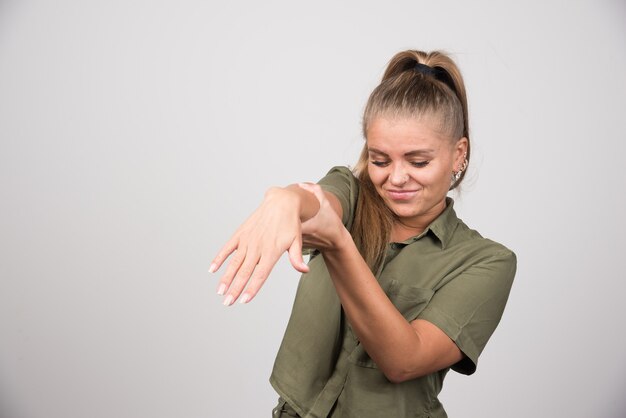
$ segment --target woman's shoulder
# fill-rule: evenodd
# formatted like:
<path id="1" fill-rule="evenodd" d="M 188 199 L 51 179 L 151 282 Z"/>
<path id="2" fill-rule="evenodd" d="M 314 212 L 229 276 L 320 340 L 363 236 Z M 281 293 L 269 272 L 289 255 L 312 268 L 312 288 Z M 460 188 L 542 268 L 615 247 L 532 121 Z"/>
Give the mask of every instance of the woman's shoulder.
<path id="1" fill-rule="evenodd" d="M 450 249 L 455 250 L 461 250 L 466 251 L 481 259 L 487 258 L 491 259 L 495 258 L 515 264 L 517 257 L 514 251 L 502 243 L 490 238 L 484 236 L 475 229 L 471 228 L 462 220 L 458 218 L 458 223 L 450 243 Z"/>
<path id="2" fill-rule="evenodd" d="M 455 255 L 464 254 L 472 254 L 478 257 L 487 257 L 491 255 L 498 255 L 504 257 L 513 257 L 516 255 L 511 250 L 501 243 L 486 237 L 476 230 L 468 226 L 462 219 L 458 217 L 454 207 L 454 200 L 448 196 L 446 208 L 440 216 L 429 226 L 429 230 L 436 236 L 440 247 L 443 251 L 442 255 L 451 254 Z"/>

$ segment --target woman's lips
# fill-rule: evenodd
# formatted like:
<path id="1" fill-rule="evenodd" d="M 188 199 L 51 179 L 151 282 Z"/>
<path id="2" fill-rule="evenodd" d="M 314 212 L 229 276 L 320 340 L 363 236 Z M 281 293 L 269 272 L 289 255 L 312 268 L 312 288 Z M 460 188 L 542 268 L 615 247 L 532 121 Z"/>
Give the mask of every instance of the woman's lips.
<path id="1" fill-rule="evenodd" d="M 387 194 L 392 200 L 403 201 L 412 199 L 416 194 L 417 194 L 418 190 L 386 190 Z"/>

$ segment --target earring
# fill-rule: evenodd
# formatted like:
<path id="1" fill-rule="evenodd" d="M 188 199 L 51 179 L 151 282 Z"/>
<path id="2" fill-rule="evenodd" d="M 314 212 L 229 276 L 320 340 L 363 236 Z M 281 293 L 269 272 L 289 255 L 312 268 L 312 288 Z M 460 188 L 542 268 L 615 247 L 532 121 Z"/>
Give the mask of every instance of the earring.
<path id="1" fill-rule="evenodd" d="M 466 157 L 468 153 L 464 153 L 464 160 L 462 165 L 458 171 L 452 173 L 452 182 L 453 184 L 459 181 L 463 172 L 465 171 L 468 165 L 468 161 Z"/>

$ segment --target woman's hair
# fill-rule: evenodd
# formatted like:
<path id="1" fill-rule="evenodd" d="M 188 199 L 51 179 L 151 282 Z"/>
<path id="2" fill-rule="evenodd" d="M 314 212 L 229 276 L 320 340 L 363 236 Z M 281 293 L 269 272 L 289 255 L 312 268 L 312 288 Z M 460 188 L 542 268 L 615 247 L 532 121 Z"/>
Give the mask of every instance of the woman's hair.
<path id="1" fill-rule="evenodd" d="M 371 121 L 379 117 L 392 118 L 411 118 L 432 117 L 441 124 L 440 130 L 450 136 L 452 142 L 464 137 L 468 139 L 466 158 L 469 162 L 470 152 L 467 103 L 465 88 L 460 71 L 454 62 L 444 53 L 436 51 L 430 53 L 414 50 L 408 50 L 396 54 L 388 65 L 381 82 L 371 94 L 366 105 L 363 118 L 363 133 L 366 141 L 354 171 L 360 183 L 360 190 L 357 202 L 356 214 L 351 232 L 355 242 L 372 271 L 376 273 L 384 259 L 395 215 L 386 205 L 375 189 L 367 170 L 369 158 L 367 144 L 368 129 Z M 456 188 L 466 175 L 464 170 L 458 179 L 452 183 L 450 189 Z"/>

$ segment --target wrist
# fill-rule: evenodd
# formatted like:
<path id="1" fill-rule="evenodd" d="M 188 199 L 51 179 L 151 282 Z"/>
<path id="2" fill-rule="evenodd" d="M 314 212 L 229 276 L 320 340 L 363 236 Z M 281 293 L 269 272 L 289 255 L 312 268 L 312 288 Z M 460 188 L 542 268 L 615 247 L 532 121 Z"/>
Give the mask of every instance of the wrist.
<path id="1" fill-rule="evenodd" d="M 265 193 L 261 206 L 264 207 L 271 212 L 279 215 L 279 216 L 294 220 L 298 218 L 300 211 L 300 205 L 298 197 L 294 192 L 286 189 L 287 188 L 275 187 L 270 187 Z"/>
<path id="2" fill-rule="evenodd" d="M 316 196 L 310 191 L 304 189 L 297 184 L 293 184 L 281 189 L 291 194 L 290 195 L 295 199 L 294 201 L 297 208 L 301 223 L 303 223 L 317 215 L 320 209 L 320 203 Z"/>
<path id="3" fill-rule="evenodd" d="M 295 210 L 299 216 L 300 222 L 304 222 L 315 216 L 318 212 L 320 208 L 320 204 L 314 194 L 309 191 L 303 189 L 296 184 L 294 184 L 283 188 L 281 187 L 272 187 L 267 190 L 265 194 L 265 201 L 270 202 L 284 202 L 284 205 Z"/>

